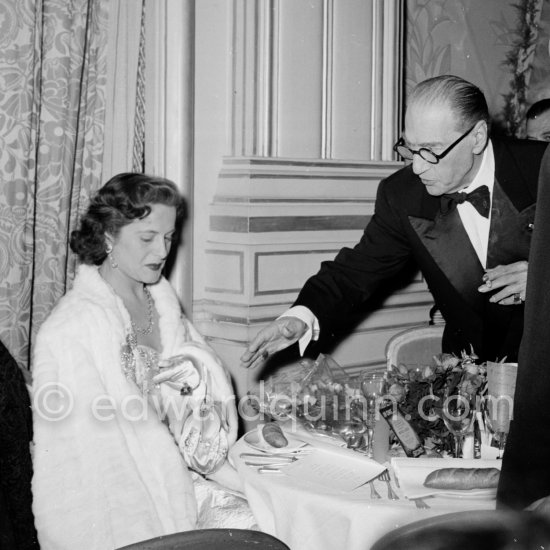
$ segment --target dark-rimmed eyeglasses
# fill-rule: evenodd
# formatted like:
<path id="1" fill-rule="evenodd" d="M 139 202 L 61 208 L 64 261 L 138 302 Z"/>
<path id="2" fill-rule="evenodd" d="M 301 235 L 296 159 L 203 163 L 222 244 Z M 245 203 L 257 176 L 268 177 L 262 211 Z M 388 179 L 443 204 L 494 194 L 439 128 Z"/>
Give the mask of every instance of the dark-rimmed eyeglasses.
<path id="1" fill-rule="evenodd" d="M 419 155 L 424 160 L 432 164 L 436 164 L 450 152 L 455 147 L 475 128 L 475 124 L 441 153 L 439 154 L 434 153 L 431 149 L 423 147 L 417 150 L 410 149 L 409 147 L 405 146 L 403 136 L 398 140 L 393 147 L 393 150 L 406 160 L 412 160 L 415 154 Z"/>

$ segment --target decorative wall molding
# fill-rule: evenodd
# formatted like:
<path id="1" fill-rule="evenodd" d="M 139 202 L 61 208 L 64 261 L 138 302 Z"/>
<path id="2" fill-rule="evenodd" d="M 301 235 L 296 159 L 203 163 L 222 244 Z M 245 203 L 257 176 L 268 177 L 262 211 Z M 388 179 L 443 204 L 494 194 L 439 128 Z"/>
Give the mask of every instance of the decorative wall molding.
<path id="1" fill-rule="evenodd" d="M 208 270 L 205 285 L 206 292 L 212 293 L 244 295 L 244 255 L 242 251 L 234 250 L 206 249 L 205 253 L 210 260 L 209 263 L 218 267 L 216 269 Z"/>
<path id="2" fill-rule="evenodd" d="M 342 2 L 327 0 L 285 2 L 281 0 L 233 0 L 230 70 L 231 76 L 231 109 L 229 139 L 230 156 L 295 157 L 318 159 L 354 158 L 387 161 L 394 159 L 392 147 L 400 124 L 400 97 L 403 0 L 349 0 Z"/>
<path id="3" fill-rule="evenodd" d="M 194 321 L 231 366 L 235 364 L 254 335 L 291 305 L 306 278 L 318 270 L 320 262 L 332 259 L 342 247 L 355 245 L 374 211 L 374 203 L 379 181 L 403 166 L 394 160 L 392 147 L 400 132 L 402 0 L 255 0 L 233 0 L 230 4 L 230 41 L 228 97 L 228 154 L 221 161 L 215 194 L 209 208 L 208 238 L 205 246 L 207 270 L 200 299 L 194 303 Z M 334 349 L 334 355 L 346 369 L 385 365 L 384 348 L 388 338 L 401 329 L 427 320 L 432 299 L 422 278 L 417 277 L 384 300 L 380 308 L 365 316 L 350 336 Z M 233 376 L 240 396 L 254 384 L 255 374 L 233 366 Z"/>
<path id="4" fill-rule="evenodd" d="M 240 355 L 253 336 L 292 304 L 305 280 L 317 271 L 321 262 L 332 259 L 342 247 L 355 245 L 374 211 L 374 203 L 379 181 L 403 166 L 396 162 L 354 161 L 226 157 L 219 175 L 218 192 L 211 207 L 209 240 L 206 252 L 207 272 L 219 283 L 206 285 L 203 299 L 195 304 L 194 317 L 201 330 L 217 348 L 227 354 Z M 399 330 L 427 321 L 433 300 L 422 278 L 418 275 L 403 288 L 386 298 L 379 309 L 370 313 L 332 353 L 345 368 L 380 367 L 385 364 L 384 351 L 386 340 Z M 236 369 L 233 373 L 241 393 L 246 392 L 252 382 L 247 371 Z"/>
<path id="5" fill-rule="evenodd" d="M 332 126 L 333 120 L 333 100 L 334 76 L 334 0 L 323 0 L 323 29 L 322 52 L 322 88 L 321 92 L 322 96 L 321 123 L 321 151 L 320 158 L 327 159 L 333 158 L 333 152 L 332 148 L 333 142 Z"/>

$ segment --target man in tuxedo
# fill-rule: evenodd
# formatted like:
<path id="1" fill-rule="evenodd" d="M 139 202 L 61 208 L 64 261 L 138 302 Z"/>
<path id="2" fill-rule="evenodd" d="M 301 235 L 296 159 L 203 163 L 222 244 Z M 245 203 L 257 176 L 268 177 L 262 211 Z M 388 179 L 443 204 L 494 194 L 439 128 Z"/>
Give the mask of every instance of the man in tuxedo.
<path id="1" fill-rule="evenodd" d="M 293 307 L 257 334 L 240 360 L 244 367 L 256 367 L 272 354 L 298 341 L 302 353 L 311 340 L 330 338 L 388 279 L 396 275 L 413 259 L 420 269 L 446 322 L 441 351 L 458 353 L 472 348 L 482 360 L 493 360 L 507 356 L 508 361 L 516 361 L 521 335 L 531 233 L 533 226 L 539 168 L 546 144 L 533 141 L 501 141 L 489 138 L 489 113 L 483 93 L 474 85 L 456 76 L 448 75 L 426 80 L 415 87 L 408 98 L 404 133 L 393 148 L 408 162 L 406 166 L 380 183 L 373 215 L 356 247 L 342 249 L 333 261 L 323 263 L 319 272 L 305 283 Z"/>

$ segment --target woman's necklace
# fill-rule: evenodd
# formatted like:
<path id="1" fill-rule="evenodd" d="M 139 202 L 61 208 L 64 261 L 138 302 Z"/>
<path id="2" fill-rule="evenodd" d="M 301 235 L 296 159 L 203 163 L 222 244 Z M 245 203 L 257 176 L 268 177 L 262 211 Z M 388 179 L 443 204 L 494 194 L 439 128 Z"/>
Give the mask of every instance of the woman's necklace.
<path id="1" fill-rule="evenodd" d="M 131 324 L 132 328 L 135 333 L 144 335 L 151 334 L 153 327 L 154 323 L 153 312 L 153 301 L 149 289 L 144 285 L 144 292 L 147 300 L 148 316 L 148 325 L 144 328 L 138 327 L 131 319 Z"/>

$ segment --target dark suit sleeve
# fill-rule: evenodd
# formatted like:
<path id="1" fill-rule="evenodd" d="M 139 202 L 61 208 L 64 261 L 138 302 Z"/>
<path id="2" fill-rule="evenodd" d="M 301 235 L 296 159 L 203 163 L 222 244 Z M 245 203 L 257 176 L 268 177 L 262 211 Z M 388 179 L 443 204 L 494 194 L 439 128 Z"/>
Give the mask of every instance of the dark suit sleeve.
<path id="1" fill-rule="evenodd" d="M 366 228 L 361 239 L 354 248 L 343 248 L 333 261 L 322 262 L 319 272 L 308 280 L 302 289 L 294 305 L 302 305 L 308 307 L 315 315 L 319 321 L 322 338 L 330 338 L 336 327 L 340 327 L 348 321 L 350 316 L 370 298 L 382 282 L 395 275 L 407 264 L 411 256 L 410 245 L 403 230 L 402 215 L 396 206 L 399 202 L 399 197 L 393 192 L 389 181 L 384 179 L 379 186 L 375 206 L 375 213 Z"/>
<path id="2" fill-rule="evenodd" d="M 550 421 L 550 409 L 548 403 L 550 392 L 550 371 L 549 367 L 550 349 L 550 295 L 549 291 L 550 269 L 550 147 L 543 158 L 539 182 L 538 199 L 529 262 L 525 308 L 524 331 L 519 353 L 518 370 L 514 400 L 514 414 L 503 460 L 498 492 L 498 502 L 501 507 L 523 508 L 539 498 L 550 496 L 550 432 L 548 428 Z"/>

